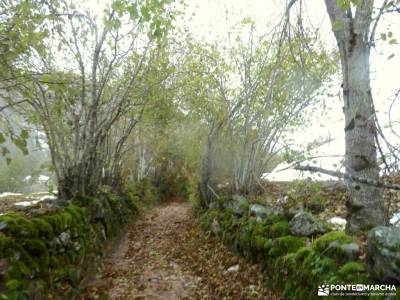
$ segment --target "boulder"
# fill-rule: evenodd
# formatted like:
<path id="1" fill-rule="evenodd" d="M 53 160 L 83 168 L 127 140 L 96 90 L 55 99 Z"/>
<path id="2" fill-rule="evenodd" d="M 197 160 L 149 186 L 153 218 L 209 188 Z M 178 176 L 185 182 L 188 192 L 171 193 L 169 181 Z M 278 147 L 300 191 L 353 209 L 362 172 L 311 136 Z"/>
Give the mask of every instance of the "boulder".
<path id="1" fill-rule="evenodd" d="M 400 283 L 400 227 L 377 226 L 371 230 L 368 235 L 368 265 L 371 276 L 382 282 L 395 283 Z"/>
<path id="2" fill-rule="evenodd" d="M 300 211 L 295 215 L 289 223 L 289 229 L 292 234 L 296 236 L 314 236 L 320 234 L 326 233 L 329 229 L 325 223 L 318 219 L 308 212 Z"/>
<path id="3" fill-rule="evenodd" d="M 9 225 L 5 222 L 0 222 L 0 231 L 2 231 L 2 230 L 7 228 L 8 226 Z"/>
<path id="4" fill-rule="evenodd" d="M 341 245 L 341 248 L 346 255 L 349 260 L 356 260 L 356 259 L 359 255 L 361 253 L 360 250 L 360 246 L 356 243 L 352 242 L 354 243 L 352 243 Z"/>
<path id="5" fill-rule="evenodd" d="M 338 241 L 334 241 L 329 244 L 329 246 L 327 250 L 328 251 L 335 253 L 345 258 L 349 261 L 352 261 L 357 259 L 357 258 L 360 254 L 360 246 L 356 243 L 355 242 L 342 244 Z"/>
<path id="6" fill-rule="evenodd" d="M 299 205 L 291 207 L 289 207 L 285 208 L 281 214 L 282 215 L 289 219 L 291 219 L 297 214 L 303 212 L 303 208 L 302 204 L 299 204 Z"/>
<path id="7" fill-rule="evenodd" d="M 270 210 L 265 207 L 265 206 L 258 204 L 251 204 L 249 207 L 249 215 L 252 216 L 256 216 L 261 218 L 265 218 L 270 214 Z"/>
<path id="8" fill-rule="evenodd" d="M 392 226 L 396 226 L 400 227 L 400 210 L 396 212 L 395 212 L 390 219 L 390 224 L 394 225 Z"/>
<path id="9" fill-rule="evenodd" d="M 232 197 L 232 201 L 226 202 L 224 206 L 225 208 L 229 208 L 232 209 L 233 213 L 234 216 L 238 217 L 242 217 L 244 214 L 245 209 L 247 208 L 249 204 L 245 197 L 239 195 L 235 195 Z"/>
<path id="10" fill-rule="evenodd" d="M 265 219 L 272 214 L 275 214 L 275 212 L 271 209 L 259 204 L 253 204 L 249 206 L 249 216 L 257 217 L 256 218 L 257 222 L 259 222 Z"/>
<path id="11" fill-rule="evenodd" d="M 344 231 L 347 223 L 346 219 L 342 218 L 338 216 L 336 216 L 329 219 L 329 222 L 333 228 L 333 229 L 337 230 Z"/>

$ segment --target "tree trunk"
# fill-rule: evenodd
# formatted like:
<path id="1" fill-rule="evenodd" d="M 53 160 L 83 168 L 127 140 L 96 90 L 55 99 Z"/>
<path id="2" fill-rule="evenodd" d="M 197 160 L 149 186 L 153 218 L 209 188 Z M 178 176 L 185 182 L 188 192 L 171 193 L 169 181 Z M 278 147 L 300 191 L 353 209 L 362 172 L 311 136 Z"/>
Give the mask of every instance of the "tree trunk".
<path id="1" fill-rule="evenodd" d="M 345 122 L 345 164 L 347 173 L 361 178 L 378 179 L 379 175 L 379 167 L 377 163 L 377 152 L 375 143 L 376 127 L 375 128 L 373 102 L 370 85 L 370 74 L 369 65 L 370 47 L 368 36 L 373 4 L 372 0 L 364 0 L 357 8 L 353 18 L 351 9 L 343 10 L 337 7 L 335 0 L 324 0 L 333 26 L 338 23 L 343 27 L 334 31 L 340 54 L 343 82 L 343 90 Z M 349 213 L 347 227 L 348 232 L 355 233 L 369 229 L 375 226 L 384 224 L 384 205 L 381 188 L 364 184 L 357 183 L 347 180 L 349 199 L 347 203 Z"/>

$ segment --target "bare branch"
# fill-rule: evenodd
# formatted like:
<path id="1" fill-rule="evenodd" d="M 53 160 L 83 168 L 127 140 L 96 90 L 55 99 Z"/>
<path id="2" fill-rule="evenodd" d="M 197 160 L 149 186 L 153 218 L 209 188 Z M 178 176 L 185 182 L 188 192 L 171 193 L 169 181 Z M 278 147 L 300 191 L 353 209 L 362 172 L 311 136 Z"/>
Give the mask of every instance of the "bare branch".
<path id="1" fill-rule="evenodd" d="M 296 165 L 294 169 L 303 171 L 316 172 L 322 173 L 328 175 L 335 177 L 340 178 L 359 183 L 373 186 L 381 188 L 385 188 L 395 190 L 400 190 L 400 185 L 398 184 L 394 184 L 389 182 L 369 179 L 370 178 L 364 178 L 336 171 L 329 170 L 317 167 L 312 166 L 308 166 Z"/>

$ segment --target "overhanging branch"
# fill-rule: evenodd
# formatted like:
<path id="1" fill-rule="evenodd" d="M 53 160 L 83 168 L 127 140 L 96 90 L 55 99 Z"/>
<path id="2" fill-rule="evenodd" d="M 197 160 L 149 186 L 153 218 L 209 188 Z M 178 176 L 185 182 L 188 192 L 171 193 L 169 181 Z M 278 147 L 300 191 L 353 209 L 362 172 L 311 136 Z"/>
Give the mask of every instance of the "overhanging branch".
<path id="1" fill-rule="evenodd" d="M 360 183 L 373 186 L 395 190 L 400 190 L 400 186 L 399 184 L 395 184 L 384 181 L 368 179 L 369 178 L 363 178 L 345 173 L 325 169 L 317 167 L 306 165 L 307 166 L 297 165 L 293 169 L 304 171 L 315 172 L 317 172 L 329 175 L 335 177 L 341 178 Z"/>

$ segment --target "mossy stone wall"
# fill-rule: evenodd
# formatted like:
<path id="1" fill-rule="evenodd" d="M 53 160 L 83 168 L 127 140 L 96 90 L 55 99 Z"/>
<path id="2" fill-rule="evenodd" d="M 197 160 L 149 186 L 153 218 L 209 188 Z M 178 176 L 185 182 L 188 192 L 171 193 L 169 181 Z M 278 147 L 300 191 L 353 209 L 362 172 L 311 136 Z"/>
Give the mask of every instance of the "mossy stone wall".
<path id="1" fill-rule="evenodd" d="M 0 216 L 0 299 L 73 299 L 79 294 L 80 288 L 87 278 L 95 273 L 108 242 L 116 238 L 123 227 L 137 210 L 135 203 L 130 196 L 119 196 L 108 193 L 101 193 L 95 198 L 83 198 L 72 200 L 67 207 L 48 213 L 29 216 L 16 213 L 12 213 Z"/>
<path id="2" fill-rule="evenodd" d="M 314 237 L 293 236 L 288 229 L 288 220 L 284 217 L 272 214 L 263 220 L 258 219 L 245 211 L 242 216 L 236 216 L 233 210 L 222 203 L 218 204 L 200 214 L 200 223 L 204 230 L 218 236 L 234 251 L 261 265 L 267 276 L 266 284 L 271 288 L 281 290 L 285 299 L 318 299 L 317 292 L 319 285 L 344 284 L 370 284 L 374 282 L 368 276 L 366 262 L 357 255 L 352 257 L 345 250 L 347 246 L 358 242 L 355 238 L 339 231 L 333 231 Z"/>

